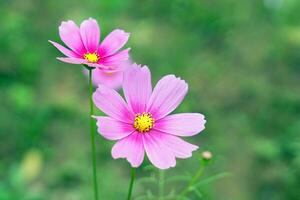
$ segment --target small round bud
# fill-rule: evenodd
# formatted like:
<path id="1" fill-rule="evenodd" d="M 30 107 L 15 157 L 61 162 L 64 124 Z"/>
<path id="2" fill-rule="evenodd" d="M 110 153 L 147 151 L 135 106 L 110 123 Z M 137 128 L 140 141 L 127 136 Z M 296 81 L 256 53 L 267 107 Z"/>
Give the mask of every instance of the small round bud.
<path id="1" fill-rule="evenodd" d="M 211 152 L 209 151 L 205 151 L 203 152 L 202 153 L 202 158 L 205 160 L 211 160 L 212 156 L 213 156 Z"/>

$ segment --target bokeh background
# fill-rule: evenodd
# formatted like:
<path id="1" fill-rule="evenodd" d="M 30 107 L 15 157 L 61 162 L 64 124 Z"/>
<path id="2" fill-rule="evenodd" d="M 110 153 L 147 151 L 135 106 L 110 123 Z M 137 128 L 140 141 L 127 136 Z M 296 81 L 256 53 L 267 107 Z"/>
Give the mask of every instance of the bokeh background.
<path id="1" fill-rule="evenodd" d="M 161 76 L 171 73 L 181 77 L 189 83 L 189 93 L 177 112 L 201 112 L 207 116 L 207 129 L 197 136 L 187 140 L 201 146 L 191 159 L 178 161 L 178 166 L 165 172 L 165 177 L 171 177 L 177 174 L 194 173 L 199 166 L 199 158 L 202 151 L 209 150 L 214 154 L 213 160 L 205 171 L 203 178 L 224 172 L 232 174 L 199 188 L 205 200 L 300 200 L 300 194 L 300 4 L 299 0 L 167 0 L 162 1 L 150 0 L 65 1 L 39 0 L 0 0 L 0 185 L 0 200 L 92 200 L 92 188 L 90 150 L 89 142 L 88 93 L 87 79 L 82 73 L 82 67 L 59 62 L 55 58 L 61 55 L 47 40 L 60 41 L 58 34 L 58 26 L 62 20 L 73 19 L 78 23 L 89 17 L 93 17 L 100 22 L 102 38 L 115 28 L 121 28 L 132 33 L 128 45 L 132 47 L 131 56 L 135 62 L 148 65 L 152 71 L 155 83 Z M 100 195 L 106 200 L 125 199 L 129 178 L 129 164 L 124 160 L 113 160 L 110 155 L 111 143 L 97 136 L 97 151 Z M 134 192 L 135 197 L 145 194 L 149 188 L 154 195 L 157 191 L 155 182 L 147 184 L 137 183 Z M 146 170 L 149 163 L 146 160 L 137 173 L 139 179 L 157 174 L 157 171 Z M 166 185 L 166 193 L 173 188 L 178 191 L 185 185 L 182 181 Z M 190 199 L 200 199 L 191 194 Z"/>

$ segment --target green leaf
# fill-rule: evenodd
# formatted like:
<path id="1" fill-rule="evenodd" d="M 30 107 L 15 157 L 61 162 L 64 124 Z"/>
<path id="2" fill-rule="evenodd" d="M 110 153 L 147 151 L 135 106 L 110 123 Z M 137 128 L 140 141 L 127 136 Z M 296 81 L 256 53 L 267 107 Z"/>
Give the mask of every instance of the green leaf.
<path id="1" fill-rule="evenodd" d="M 194 185 L 194 187 L 199 187 L 199 186 L 208 184 L 216 180 L 226 177 L 230 176 L 231 174 L 227 172 L 222 172 L 224 173 L 220 173 L 207 178 L 201 181 Z"/>
<path id="2" fill-rule="evenodd" d="M 204 196 L 202 194 L 196 187 L 192 187 L 191 190 L 192 191 L 196 194 L 196 196 L 200 199 Z"/>

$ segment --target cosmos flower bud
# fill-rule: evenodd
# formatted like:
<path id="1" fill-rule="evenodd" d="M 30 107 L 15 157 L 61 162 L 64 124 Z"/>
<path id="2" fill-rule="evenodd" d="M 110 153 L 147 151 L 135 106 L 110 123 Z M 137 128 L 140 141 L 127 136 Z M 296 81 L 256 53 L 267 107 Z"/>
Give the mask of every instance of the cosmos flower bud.
<path id="1" fill-rule="evenodd" d="M 206 151 L 202 152 L 202 157 L 203 159 L 209 161 L 207 160 L 211 160 L 213 155 L 212 154 L 210 151 Z"/>

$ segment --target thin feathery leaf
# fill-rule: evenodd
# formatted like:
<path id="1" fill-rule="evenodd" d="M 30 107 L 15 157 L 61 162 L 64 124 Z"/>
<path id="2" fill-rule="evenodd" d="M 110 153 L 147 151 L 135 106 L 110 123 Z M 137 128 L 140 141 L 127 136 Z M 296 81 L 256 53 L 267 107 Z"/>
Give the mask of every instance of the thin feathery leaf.
<path id="1" fill-rule="evenodd" d="M 191 189 L 199 199 L 202 199 L 203 195 L 202 194 L 196 187 L 192 187 Z"/>
<path id="2" fill-rule="evenodd" d="M 194 187 L 199 187 L 199 186 L 208 184 L 216 180 L 226 177 L 230 176 L 231 174 L 227 172 L 222 172 L 224 173 L 220 173 L 207 178 L 201 181 L 194 185 Z"/>

